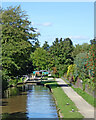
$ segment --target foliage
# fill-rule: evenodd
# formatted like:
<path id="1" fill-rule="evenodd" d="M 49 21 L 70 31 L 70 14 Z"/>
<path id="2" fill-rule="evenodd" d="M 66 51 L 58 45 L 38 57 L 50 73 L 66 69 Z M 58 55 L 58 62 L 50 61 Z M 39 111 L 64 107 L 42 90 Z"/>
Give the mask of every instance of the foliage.
<path id="1" fill-rule="evenodd" d="M 76 57 L 74 61 L 74 64 L 76 64 L 76 69 L 78 73 L 78 75 L 82 80 L 86 79 L 84 78 L 88 76 L 86 75 L 89 73 L 87 73 L 85 65 L 87 60 L 86 57 L 87 53 L 79 53 Z"/>
<path id="2" fill-rule="evenodd" d="M 34 28 L 32 27 L 31 26 L 31 22 L 29 21 L 27 16 L 24 11 L 21 10 L 20 6 L 16 6 L 18 7 L 8 7 L 8 8 L 4 10 L 2 8 L 1 12 L 2 18 L 0 22 L 0 25 L 2 25 L 1 43 L 2 51 L 2 68 L 3 66 L 2 73 L 3 73 L 2 78 L 3 81 L 8 81 L 9 79 L 13 79 L 15 84 L 15 82 L 14 78 L 19 75 L 21 75 L 29 73 L 32 69 L 32 63 L 29 58 L 30 58 L 30 54 L 33 48 L 32 47 L 32 43 L 37 40 L 39 33 L 36 33 Z M 31 42 L 30 44 L 29 40 L 31 40 Z"/>
<path id="3" fill-rule="evenodd" d="M 40 44 L 39 40 L 35 41 L 34 42 L 34 43 L 32 47 L 32 51 L 33 53 L 36 49 L 37 48 L 41 47 L 40 46 Z"/>
<path id="4" fill-rule="evenodd" d="M 49 51 L 47 51 L 47 58 L 48 66 L 48 70 L 52 70 L 52 67 L 54 67 L 54 63 L 55 63 L 54 59 L 51 55 Z"/>
<path id="5" fill-rule="evenodd" d="M 67 78 L 70 74 L 70 72 L 73 76 L 75 66 L 77 65 L 74 64 L 72 64 L 68 66 L 67 74 Z"/>
<path id="6" fill-rule="evenodd" d="M 31 54 L 31 58 L 33 62 L 34 68 L 37 70 L 41 70 L 48 69 L 48 59 L 47 61 L 48 57 L 47 51 L 42 48 L 38 48 L 34 51 L 35 52 Z"/>
<path id="7" fill-rule="evenodd" d="M 2 94 L 8 87 L 8 80 L 7 82 L 8 77 L 2 75 Z"/>
<path id="8" fill-rule="evenodd" d="M 10 91 L 10 96 L 15 96 L 19 94 L 20 93 L 18 88 L 16 87 L 15 87 L 8 88 L 8 91 Z"/>
<path id="9" fill-rule="evenodd" d="M 79 78 L 83 80 L 83 87 L 85 90 L 85 84 L 89 84 L 87 85 L 92 88 L 93 91 L 95 87 L 94 83 L 95 81 L 95 69 L 96 67 L 95 66 L 96 52 L 95 53 L 96 44 L 92 44 L 95 43 L 95 40 L 93 43 L 91 39 L 91 41 L 92 43 L 89 48 L 89 51 L 88 51 L 84 53 L 80 53 L 76 55 L 74 62 L 74 64 L 76 64 L 75 74 L 76 73 L 77 73 L 79 77 Z"/>
<path id="10" fill-rule="evenodd" d="M 76 44 L 72 53 L 72 56 L 75 58 L 77 54 L 82 53 L 90 51 L 89 50 L 90 45 L 88 43 L 84 43 L 81 45 L 77 44 L 77 46 Z"/>
<path id="11" fill-rule="evenodd" d="M 52 67 L 53 71 L 53 74 L 56 74 L 57 72 L 57 71 L 56 67 Z"/>
<path id="12" fill-rule="evenodd" d="M 49 45 L 47 41 L 46 40 L 42 47 L 43 48 L 47 51 L 49 50 Z"/>
<path id="13" fill-rule="evenodd" d="M 71 77 L 71 81 L 73 82 L 74 81 L 75 82 L 77 78 L 78 75 L 75 73 L 76 71 L 75 72 L 76 66 L 75 64 L 72 64 L 68 66 L 67 74 L 67 78 Z"/>
<path id="14" fill-rule="evenodd" d="M 35 32 L 34 28 L 32 27 L 30 27 L 31 22 L 27 20 L 29 19 L 28 18 L 27 16 L 24 12 L 24 11 L 21 10 L 20 6 L 16 7 L 13 7 L 15 8 L 10 7 L 5 10 L 3 10 L 1 11 L 2 17 L 1 23 L 2 27 L 2 38 L 1 42 L 4 43 L 8 43 L 8 41 L 12 42 L 13 40 L 15 41 L 19 40 L 18 41 L 24 40 L 26 41 L 30 39 L 36 39 L 34 38 L 38 36 L 39 35 L 35 33 L 33 35 L 33 32 Z"/>
<path id="15" fill-rule="evenodd" d="M 91 86 L 92 90 L 94 90 L 96 86 L 95 85 L 96 69 L 96 39 L 92 39 L 94 40 L 91 40 L 91 45 L 89 50 L 89 54 L 88 52 L 86 59 L 87 57 L 87 63 L 85 64 L 86 68 L 87 72 L 88 70 L 89 75 L 88 84 L 90 88 Z"/>
<path id="16" fill-rule="evenodd" d="M 86 71 L 86 66 L 85 66 L 87 59 L 86 60 L 87 53 L 78 53 L 80 54 L 76 55 L 74 62 L 75 65 L 76 63 L 76 68 L 74 72 L 74 73 L 79 75 L 78 76 L 82 81 L 83 79 L 83 85 L 85 86 L 85 79 L 88 78 L 88 71 Z M 85 89 L 85 87 L 83 88 Z"/>
<path id="17" fill-rule="evenodd" d="M 40 70 L 42 69 L 51 70 L 55 67 L 54 73 L 55 77 L 59 77 L 63 76 L 63 74 L 67 72 L 67 76 L 73 75 L 75 81 L 77 77 L 78 77 L 83 80 L 83 85 L 85 88 L 85 84 L 91 84 L 88 86 L 92 86 L 94 89 L 94 85 L 96 74 L 96 38 L 90 41 L 92 45 L 85 43 L 81 45 L 75 45 L 75 48 L 70 38 L 61 39 L 56 38 L 52 45 L 50 47 L 47 41 L 46 40 L 42 47 L 40 47 L 40 43 L 37 37 L 41 34 L 36 32 L 36 28 L 31 27 L 31 23 L 28 19 L 28 16 L 26 15 L 24 11 L 21 10 L 20 6 L 16 6 L 18 7 L 8 7 L 8 8 L 4 10 L 2 8 L 1 12 L 2 18 L 0 22 L 0 28 L 2 24 L 2 32 L 0 35 L 1 39 L 1 43 L 0 50 L 2 49 L 2 54 L 0 51 L 0 56 L 1 54 L 2 56 L 2 65 L 1 62 L 1 56 L 0 57 L 0 71 L 3 66 L 2 72 L 2 76 L 3 88 L 4 91 L 7 87 L 8 83 L 13 84 L 15 84 L 20 80 L 15 78 L 18 76 L 22 76 L 23 74 L 27 74 L 32 72 L 34 70 Z"/>
<path id="18" fill-rule="evenodd" d="M 95 68 L 96 64 L 96 49 L 95 51 L 96 47 L 96 44 L 91 44 L 89 51 L 89 53 L 87 55 L 87 59 L 86 68 L 89 72 L 89 76 L 91 77 L 95 77 L 96 67 Z"/>
<path id="19" fill-rule="evenodd" d="M 53 76 L 58 78 L 59 76 L 58 72 L 56 68 L 57 67 L 52 67 L 53 73 L 52 71 Z"/>
<path id="20" fill-rule="evenodd" d="M 50 47 L 49 51 L 51 55 L 52 58 L 54 58 L 54 65 L 53 66 L 57 68 L 55 69 L 57 69 L 60 76 L 62 76 L 67 70 L 68 65 L 72 64 L 73 62 L 72 53 L 73 49 L 73 45 L 72 41 L 68 38 L 67 38 L 63 40 L 62 39 L 61 37 L 60 41 L 57 37 L 56 40 L 52 43 L 54 44 Z"/>

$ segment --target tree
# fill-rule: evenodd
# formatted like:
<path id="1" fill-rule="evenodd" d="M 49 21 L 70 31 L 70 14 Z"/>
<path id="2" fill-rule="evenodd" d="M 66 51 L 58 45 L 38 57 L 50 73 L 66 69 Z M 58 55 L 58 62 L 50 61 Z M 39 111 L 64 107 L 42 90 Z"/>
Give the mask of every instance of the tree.
<path id="1" fill-rule="evenodd" d="M 33 43 L 35 44 L 32 46 L 32 52 L 33 52 L 38 48 L 40 47 L 40 43 L 39 40 L 37 40 Z"/>
<path id="2" fill-rule="evenodd" d="M 37 36 L 38 38 L 39 33 L 37 34 L 36 32 L 35 34 L 35 29 L 32 27 L 30 27 L 31 23 L 32 22 L 28 21 L 28 18 L 24 11 L 21 10 L 20 6 L 17 7 L 13 7 L 15 8 L 10 7 L 6 9 L 8 10 L 3 10 L 1 11 L 2 19 L 1 23 L 2 27 L 2 38 L 1 42 L 2 41 L 1 43 L 7 43 L 8 41 L 12 42 L 13 40 L 16 41 L 18 40 L 18 42 L 22 40 L 28 41 L 30 39 L 34 41 L 33 39 L 36 39 Z"/>
<path id="3" fill-rule="evenodd" d="M 29 60 L 30 56 L 30 54 L 32 51 L 32 43 L 37 40 L 38 36 L 41 34 L 35 32 L 35 28 L 31 27 L 31 22 L 29 21 L 27 16 L 24 11 L 21 10 L 20 6 L 16 6 L 18 7 L 8 7 L 7 9 L 3 10 L 1 10 L 2 19 L 1 19 L 0 23 L 2 26 L 1 42 L 2 46 L 2 64 L 3 70 L 2 68 L 3 74 L 2 80 L 3 79 L 14 79 L 14 77 L 21 75 L 26 74 L 30 71 L 29 68 L 31 61 Z M 31 42 L 29 41 L 30 39 L 31 41 Z"/>
<path id="4" fill-rule="evenodd" d="M 55 61 L 54 66 L 55 67 L 57 68 L 57 72 L 58 71 L 60 76 L 64 74 L 67 70 L 68 65 L 72 64 L 73 62 L 72 54 L 73 48 L 73 44 L 71 40 L 72 39 L 67 38 L 63 40 L 62 39 L 61 37 L 60 39 L 60 41 L 57 37 L 55 41 L 54 40 L 52 47 L 51 45 L 49 52 L 50 50 L 51 55 L 54 59 L 54 63 Z"/>
<path id="5" fill-rule="evenodd" d="M 90 80 L 89 78 L 90 85 L 94 91 L 96 87 L 95 77 L 96 79 L 96 39 L 92 39 L 94 40 L 90 40 L 91 44 L 89 50 L 89 51 L 86 58 L 87 58 L 86 68 L 89 74 L 89 76 Z"/>
<path id="6" fill-rule="evenodd" d="M 47 51 L 49 50 L 49 45 L 47 41 L 46 40 L 42 47 L 43 48 Z"/>
<path id="7" fill-rule="evenodd" d="M 86 79 L 89 77 L 88 74 L 88 72 L 86 68 L 87 58 L 86 59 L 87 55 L 87 51 L 86 53 L 80 53 L 76 55 L 74 62 L 75 65 L 76 63 L 76 66 L 74 72 L 75 75 L 73 76 L 78 76 L 83 82 L 83 90 L 85 90 Z"/>
<path id="8" fill-rule="evenodd" d="M 42 48 L 38 48 L 34 51 L 35 52 L 31 54 L 31 60 L 33 61 L 33 65 L 36 71 L 37 70 L 41 70 L 48 69 L 48 56 L 47 51 Z"/>
<path id="9" fill-rule="evenodd" d="M 74 58 L 75 58 L 77 54 L 82 53 L 90 51 L 89 50 L 90 45 L 88 43 L 84 43 L 81 45 L 78 44 L 76 45 L 75 46 L 72 54 Z"/>
<path id="10" fill-rule="evenodd" d="M 85 90 L 85 84 L 89 84 L 87 85 L 89 86 L 93 89 L 91 90 L 94 90 L 94 86 L 95 78 L 96 74 L 95 76 L 96 69 L 95 71 L 95 66 L 96 52 L 95 47 L 96 49 L 96 44 L 94 43 L 96 43 L 95 39 L 94 39 L 90 41 L 91 43 L 91 45 L 87 44 L 77 45 L 81 47 L 81 50 L 79 49 L 76 50 L 80 50 L 76 56 L 74 60 L 74 64 L 76 64 L 75 70 L 74 72 L 74 76 L 78 76 L 81 80 L 82 78 L 83 84 L 83 90 Z"/>

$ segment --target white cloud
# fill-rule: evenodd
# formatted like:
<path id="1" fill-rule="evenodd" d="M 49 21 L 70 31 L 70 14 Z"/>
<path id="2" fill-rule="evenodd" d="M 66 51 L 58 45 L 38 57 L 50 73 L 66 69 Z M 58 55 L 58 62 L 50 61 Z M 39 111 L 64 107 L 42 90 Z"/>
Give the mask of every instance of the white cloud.
<path id="1" fill-rule="evenodd" d="M 73 41 L 73 45 L 77 44 L 90 43 L 90 38 L 87 36 L 70 36 L 69 38 Z"/>
<path id="2" fill-rule="evenodd" d="M 53 24 L 49 22 L 46 22 L 41 25 L 46 26 L 51 26 Z"/>

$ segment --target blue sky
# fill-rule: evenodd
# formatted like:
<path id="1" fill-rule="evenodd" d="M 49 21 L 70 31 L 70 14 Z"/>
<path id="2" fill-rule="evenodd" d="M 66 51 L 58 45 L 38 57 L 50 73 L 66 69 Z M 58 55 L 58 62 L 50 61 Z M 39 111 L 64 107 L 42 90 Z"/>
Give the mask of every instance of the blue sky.
<path id="1" fill-rule="evenodd" d="M 49 45 L 52 45 L 52 42 L 54 42 L 55 38 L 65 38 L 70 37 L 73 42 L 74 46 L 75 44 L 90 43 L 90 40 L 94 38 L 94 2 L 3 2 L 2 5 L 3 8 L 5 8 L 11 5 L 13 6 L 20 5 L 22 10 L 25 10 L 29 17 L 28 17 L 31 22 L 32 22 L 32 26 L 38 29 L 37 31 L 40 32 L 41 36 L 38 38 L 41 44 L 41 47 L 44 43 L 44 41 L 48 41 Z"/>

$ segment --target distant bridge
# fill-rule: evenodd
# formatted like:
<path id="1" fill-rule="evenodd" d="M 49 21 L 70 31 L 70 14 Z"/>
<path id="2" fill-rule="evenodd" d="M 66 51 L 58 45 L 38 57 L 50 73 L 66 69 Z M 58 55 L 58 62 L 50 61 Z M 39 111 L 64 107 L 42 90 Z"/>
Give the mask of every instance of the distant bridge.
<path id="1" fill-rule="evenodd" d="M 41 81 L 46 81 L 44 79 L 42 80 L 43 77 L 38 77 L 30 75 L 28 75 L 30 76 L 26 75 L 26 79 L 22 82 L 18 83 L 19 84 L 32 83 L 41 83 Z M 50 78 L 48 79 L 52 79 L 54 78 Z M 49 76 L 50 76 L 50 75 L 49 74 Z M 47 80 L 47 79 L 46 78 L 46 80 Z"/>

